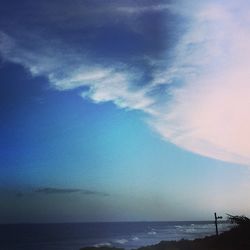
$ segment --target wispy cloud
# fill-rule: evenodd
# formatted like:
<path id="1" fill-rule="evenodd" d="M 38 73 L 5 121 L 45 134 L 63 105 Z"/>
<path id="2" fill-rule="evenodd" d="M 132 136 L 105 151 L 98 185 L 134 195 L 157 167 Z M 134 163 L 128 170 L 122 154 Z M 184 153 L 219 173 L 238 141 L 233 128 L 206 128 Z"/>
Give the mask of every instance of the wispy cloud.
<path id="1" fill-rule="evenodd" d="M 115 6 L 116 15 L 121 12 L 145 15 L 151 11 L 170 11 L 186 18 L 185 31 L 180 35 L 175 48 L 170 51 L 167 46 L 160 61 L 150 57 L 152 68 L 152 77 L 148 80 L 143 79 L 143 73 L 139 69 L 128 64 L 120 63 L 111 66 L 106 63 L 91 61 L 87 55 L 88 51 L 80 55 L 75 50 L 69 49 L 67 53 L 64 53 L 66 46 L 59 40 L 48 43 L 40 37 L 35 38 L 41 46 L 31 49 L 18 40 L 5 33 L 0 33 L 0 52 L 5 59 L 16 63 L 20 63 L 30 70 L 33 75 L 43 75 L 47 76 L 52 86 L 61 91 L 77 89 L 83 98 L 88 98 L 96 103 L 110 101 L 122 108 L 140 110 L 150 115 L 149 125 L 165 139 L 189 151 L 220 160 L 250 165 L 250 143 L 248 138 L 250 123 L 250 87 L 249 83 L 250 75 L 250 30 L 249 5 L 245 0 L 235 2 L 231 1 L 222 2 L 212 1 L 206 2 L 193 1 L 188 4 L 183 1 L 170 5 L 157 4 L 153 6 Z M 40 189 L 41 193 L 84 192 L 79 190 L 55 190 L 49 189 Z M 159 92 L 158 89 L 167 86 L 167 92 Z M 140 56 L 145 59 L 145 53 Z"/>
<path id="2" fill-rule="evenodd" d="M 11 61 L 15 63 L 19 63 L 26 67 L 34 76 L 41 75 L 47 76 L 52 86 L 61 91 L 76 89 L 78 88 L 81 96 L 85 98 L 88 98 L 97 103 L 102 102 L 112 101 L 120 107 L 130 109 L 150 110 L 149 107 L 154 101 L 151 97 L 146 95 L 147 90 L 135 86 L 140 81 L 141 73 L 135 70 L 131 70 L 127 65 L 117 66 L 112 67 L 94 63 L 89 63 L 85 57 L 77 55 L 74 51 L 67 54 L 66 55 L 62 53 L 60 45 L 57 41 L 53 44 L 53 48 L 49 47 L 46 40 L 39 49 L 30 50 L 21 46 L 8 35 L 2 32 L 0 34 L 1 41 L 0 44 L 0 51 L 4 59 Z M 88 91 L 81 91 L 81 87 L 89 87 Z M 33 39 L 40 39 L 37 37 Z"/>
<path id="3" fill-rule="evenodd" d="M 102 102 L 112 101 L 118 106 L 122 108 L 135 109 L 144 110 L 145 111 L 149 109 L 150 105 L 154 103 L 154 101 L 151 97 L 146 94 L 147 91 L 143 88 L 136 87 L 135 84 L 139 79 L 137 72 L 128 71 L 125 66 L 123 69 L 111 68 L 110 67 L 104 68 L 100 66 L 99 67 L 86 69 L 79 69 L 66 77 L 62 79 L 58 79 L 58 77 L 51 74 L 49 76 L 50 81 L 54 84 L 55 87 L 61 90 L 66 90 L 78 88 L 85 86 L 90 88 L 88 89 L 90 90 L 81 92 L 81 96 L 84 98 L 88 97 L 92 100 L 97 103 Z"/>
<path id="4" fill-rule="evenodd" d="M 82 195 L 105 196 L 109 196 L 109 194 L 108 193 L 96 191 L 84 189 L 64 188 L 45 187 L 44 187 L 42 188 L 38 188 L 33 191 L 34 193 L 38 193 L 47 195 L 56 194 L 72 194 L 77 193 Z"/>

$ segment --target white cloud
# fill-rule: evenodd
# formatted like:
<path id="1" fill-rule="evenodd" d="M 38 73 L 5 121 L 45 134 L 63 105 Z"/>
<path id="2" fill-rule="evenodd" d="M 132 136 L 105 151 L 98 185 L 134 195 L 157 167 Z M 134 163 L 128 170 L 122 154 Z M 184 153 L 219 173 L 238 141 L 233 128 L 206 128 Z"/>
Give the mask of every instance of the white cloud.
<path id="1" fill-rule="evenodd" d="M 155 79 L 155 84 L 168 84 L 175 79 L 182 83 L 181 87 L 172 89 L 170 102 L 164 107 L 158 107 L 159 115 L 150 123 L 164 138 L 190 151 L 206 156 L 226 161 L 250 165 L 250 142 L 249 138 L 250 116 L 250 32 L 249 27 L 250 19 L 246 19 L 247 14 L 244 10 L 245 6 L 241 12 L 237 12 L 230 3 L 226 4 L 211 4 L 202 6 L 198 13 L 194 13 L 190 28 L 180 41 L 176 48 L 176 55 L 175 60 L 171 67 L 164 72 L 157 72 Z M 244 22 L 241 21 L 244 16 Z"/>
<path id="2" fill-rule="evenodd" d="M 88 87 L 89 91 L 78 90 L 81 92 L 81 96 L 85 98 L 87 97 L 97 103 L 102 102 L 112 101 L 118 106 L 122 108 L 142 110 L 146 112 L 150 112 L 150 106 L 155 102 L 151 97 L 147 96 L 147 89 L 135 87 L 135 85 L 139 79 L 139 73 L 129 70 L 125 66 L 117 68 L 93 64 L 89 63 L 84 57 L 80 57 L 74 53 L 66 55 L 56 48 L 51 47 L 47 47 L 47 44 L 40 48 L 32 51 L 21 46 L 10 37 L 7 34 L 1 33 L 0 51 L 3 57 L 4 58 L 15 63 L 19 63 L 26 67 L 34 76 L 38 75 L 42 75 L 46 76 L 54 88 L 63 91 L 84 87 Z"/>
<path id="3" fill-rule="evenodd" d="M 60 79 L 55 78 L 51 75 L 50 80 L 58 89 L 63 90 L 73 89 L 85 86 L 89 87 L 89 91 L 82 91 L 81 96 L 85 98 L 87 97 L 91 99 L 96 103 L 103 102 L 111 101 L 115 103 L 118 107 L 124 108 L 142 110 L 146 112 L 149 108 L 154 102 L 154 100 L 148 96 L 146 89 L 133 86 L 138 79 L 137 78 L 136 73 L 109 68 L 98 68 L 92 68 L 85 70 L 77 69 L 78 73 L 74 72 L 66 78 Z"/>

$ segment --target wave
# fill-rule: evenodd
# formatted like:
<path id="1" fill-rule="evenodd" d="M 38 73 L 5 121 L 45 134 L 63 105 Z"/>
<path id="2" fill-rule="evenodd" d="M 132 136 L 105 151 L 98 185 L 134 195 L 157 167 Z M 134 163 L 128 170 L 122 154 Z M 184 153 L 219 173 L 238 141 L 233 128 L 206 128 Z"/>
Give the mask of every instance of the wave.
<path id="1" fill-rule="evenodd" d="M 196 229 L 192 228 L 188 228 L 184 230 L 186 231 L 185 232 L 189 233 L 193 233 L 197 231 Z"/>
<path id="2" fill-rule="evenodd" d="M 135 241 L 139 240 L 139 237 L 133 237 L 132 240 Z"/>
<path id="3" fill-rule="evenodd" d="M 94 247 L 106 247 L 104 246 L 109 247 L 113 246 L 112 245 L 111 243 L 107 242 L 102 242 L 104 243 L 99 243 L 94 245 Z"/>
<path id="4" fill-rule="evenodd" d="M 154 231 L 151 231 L 147 233 L 150 235 L 156 235 L 158 233 Z"/>
<path id="5" fill-rule="evenodd" d="M 124 244 L 128 242 L 128 240 L 126 239 L 117 239 L 119 240 L 115 240 L 114 242 L 120 244 Z"/>
<path id="6" fill-rule="evenodd" d="M 183 226 L 177 225 L 174 227 L 179 229 L 183 228 Z"/>

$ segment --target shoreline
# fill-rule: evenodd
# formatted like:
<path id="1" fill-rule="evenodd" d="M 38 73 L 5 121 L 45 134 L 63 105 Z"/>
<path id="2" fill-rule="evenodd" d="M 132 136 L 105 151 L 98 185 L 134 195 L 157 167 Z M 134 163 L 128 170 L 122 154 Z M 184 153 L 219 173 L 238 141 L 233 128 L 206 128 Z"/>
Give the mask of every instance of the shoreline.
<path id="1" fill-rule="evenodd" d="M 250 225 L 236 225 L 228 231 L 223 232 L 217 236 L 215 235 L 205 237 L 192 240 L 184 240 L 184 239 L 177 241 L 162 241 L 157 244 L 146 246 L 140 247 L 134 250 L 245 250 L 250 249 Z M 81 250 L 124 250 L 124 248 L 111 247 L 105 246 L 100 247 L 85 247 L 79 249 Z"/>

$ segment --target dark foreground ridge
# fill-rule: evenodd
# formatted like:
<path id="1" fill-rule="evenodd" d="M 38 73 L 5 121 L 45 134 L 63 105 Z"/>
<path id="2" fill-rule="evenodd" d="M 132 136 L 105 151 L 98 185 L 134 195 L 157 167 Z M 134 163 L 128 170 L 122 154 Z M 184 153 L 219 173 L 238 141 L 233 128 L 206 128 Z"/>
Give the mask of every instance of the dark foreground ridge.
<path id="1" fill-rule="evenodd" d="M 223 233 L 218 236 L 209 236 L 201 239 L 191 240 L 169 241 L 162 241 L 158 244 L 139 248 L 136 250 L 246 250 L 250 249 L 250 219 L 244 216 L 233 216 L 229 215 L 229 220 L 234 223 L 235 223 L 235 227 L 230 230 Z M 108 247 L 87 247 L 79 250 L 122 250 L 122 248 Z"/>

